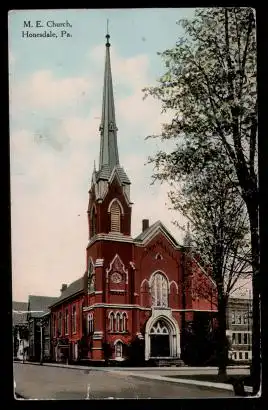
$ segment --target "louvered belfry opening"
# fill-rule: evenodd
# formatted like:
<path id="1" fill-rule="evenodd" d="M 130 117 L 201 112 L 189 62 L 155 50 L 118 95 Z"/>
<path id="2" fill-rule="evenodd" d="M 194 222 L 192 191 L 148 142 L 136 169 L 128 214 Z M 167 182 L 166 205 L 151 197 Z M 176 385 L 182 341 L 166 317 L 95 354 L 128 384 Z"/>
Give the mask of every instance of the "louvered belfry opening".
<path id="1" fill-rule="evenodd" d="M 112 205 L 111 208 L 110 213 L 111 211 L 111 231 L 114 232 L 120 232 L 121 230 L 121 213 L 119 204 L 115 201 Z"/>

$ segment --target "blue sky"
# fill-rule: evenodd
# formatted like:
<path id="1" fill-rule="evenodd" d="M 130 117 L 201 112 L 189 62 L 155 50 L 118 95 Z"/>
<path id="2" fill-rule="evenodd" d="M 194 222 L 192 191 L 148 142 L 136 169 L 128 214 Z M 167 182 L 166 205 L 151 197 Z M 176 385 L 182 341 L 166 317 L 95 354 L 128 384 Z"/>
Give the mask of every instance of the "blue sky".
<path id="1" fill-rule="evenodd" d="M 194 9 L 168 9 L 80 10 L 12 11 L 9 15 L 10 140 L 11 158 L 11 193 L 13 297 L 18 300 L 27 300 L 28 294 L 58 295 L 61 283 L 69 283 L 82 275 L 85 269 L 85 252 L 88 236 L 86 212 L 88 199 L 88 192 L 94 159 L 98 166 L 99 148 L 99 128 L 104 66 L 106 25 L 108 19 L 111 38 L 111 55 L 117 122 L 120 161 L 132 182 L 132 196 L 133 205 L 132 236 L 138 235 L 141 229 L 141 220 L 148 217 L 151 224 L 160 218 L 180 241 L 182 235 L 172 224 L 173 214 L 167 210 L 167 188 L 163 186 L 150 186 L 152 168 L 144 165 L 148 156 L 158 148 L 155 142 L 144 142 L 147 134 L 159 132 L 165 119 L 160 113 L 161 108 L 157 101 L 143 101 L 141 88 L 154 84 L 156 80 L 165 70 L 157 53 L 175 45 L 176 41 L 184 32 L 175 22 L 181 18 L 194 16 Z M 73 37 L 63 38 L 22 38 L 22 31 L 40 32 L 53 30 L 58 35 L 63 28 L 24 28 L 24 21 L 34 21 L 40 20 L 44 26 L 48 20 L 60 23 L 67 21 L 73 26 L 67 29 Z"/>
<path id="2" fill-rule="evenodd" d="M 12 11 L 9 16 L 10 139 L 11 161 L 11 198 L 13 299 L 26 301 L 29 294 L 58 295 L 62 283 L 69 283 L 84 274 L 86 258 L 85 250 L 88 238 L 87 215 L 88 193 L 94 160 L 98 167 L 99 149 L 99 132 L 104 66 L 106 25 L 108 19 L 111 38 L 111 59 L 115 99 L 120 161 L 132 182 L 131 197 L 133 202 L 132 233 L 134 237 L 140 233 L 142 218 L 149 218 L 151 224 L 160 219 L 180 242 L 184 234 L 171 224 L 174 219 L 184 222 L 180 215 L 167 209 L 167 186 L 150 186 L 152 167 L 144 165 L 148 156 L 154 153 L 160 145 L 154 141 L 145 141 L 146 135 L 160 132 L 162 123 L 170 119 L 170 114 L 161 115 L 161 107 L 157 101 L 150 99 L 143 101 L 142 88 L 156 83 L 157 78 L 165 71 L 157 52 L 173 47 L 184 31 L 175 22 L 182 18 L 192 18 L 195 9 L 80 10 Z M 22 38 L 22 31 L 40 32 L 53 30 L 58 36 L 62 28 L 23 28 L 23 22 L 40 20 L 44 25 L 49 21 L 60 23 L 67 21 L 73 26 L 65 29 L 73 36 L 64 38 Z"/>

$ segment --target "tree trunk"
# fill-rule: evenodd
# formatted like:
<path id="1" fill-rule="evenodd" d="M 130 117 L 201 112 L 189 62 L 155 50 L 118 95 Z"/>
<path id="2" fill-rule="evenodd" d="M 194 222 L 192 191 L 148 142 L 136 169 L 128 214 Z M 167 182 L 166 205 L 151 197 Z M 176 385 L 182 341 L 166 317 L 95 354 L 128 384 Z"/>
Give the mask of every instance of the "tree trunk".
<path id="1" fill-rule="evenodd" d="M 219 289 L 218 292 L 218 333 L 218 338 L 217 342 L 218 348 L 218 375 L 224 379 L 227 375 L 228 350 L 226 331 L 226 301 L 223 293 L 223 289 Z"/>
<path id="2" fill-rule="evenodd" d="M 261 338 L 260 329 L 260 278 L 259 274 L 260 260 L 259 229 L 258 208 L 251 205 L 247 205 L 248 209 L 249 216 L 250 222 L 251 244 L 252 252 L 252 263 L 253 277 L 252 281 L 253 299 L 253 307 L 252 340 L 252 355 L 251 374 L 253 385 L 253 394 L 255 395 L 258 393 L 260 385 L 260 367 L 261 363 L 260 356 L 260 336 Z"/>

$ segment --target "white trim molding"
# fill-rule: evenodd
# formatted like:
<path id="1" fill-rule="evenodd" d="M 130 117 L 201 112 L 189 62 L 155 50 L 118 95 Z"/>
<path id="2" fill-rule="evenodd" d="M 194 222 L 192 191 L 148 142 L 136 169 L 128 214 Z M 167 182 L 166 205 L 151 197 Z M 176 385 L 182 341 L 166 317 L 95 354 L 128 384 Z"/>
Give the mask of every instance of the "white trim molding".
<path id="1" fill-rule="evenodd" d="M 102 240 L 107 241 L 113 241 L 125 243 L 134 243 L 133 238 L 129 235 L 125 235 L 121 233 L 111 232 L 109 233 L 101 233 L 96 235 L 90 239 L 88 243 L 87 248 L 93 244 L 94 242 Z"/>
<path id="2" fill-rule="evenodd" d="M 121 304 L 103 303 L 96 303 L 92 305 L 84 307 L 83 310 L 85 312 L 95 308 L 105 308 L 124 309 L 137 309 L 147 311 L 151 311 L 151 308 L 146 308 L 142 307 L 139 305 Z"/>
<path id="3" fill-rule="evenodd" d="M 177 292 L 177 295 L 179 291 L 178 286 L 178 284 L 173 280 L 169 282 L 169 292 L 170 294 L 171 285 L 174 284 L 175 284 Z"/>
<path id="4" fill-rule="evenodd" d="M 179 358 L 181 353 L 180 342 L 180 332 L 178 324 L 174 317 L 173 318 L 171 309 L 152 309 L 152 316 L 148 320 L 146 324 L 145 331 L 145 361 L 149 360 L 151 356 L 151 339 L 150 334 L 152 328 L 158 320 L 163 320 L 165 323 L 169 331 L 170 355 L 170 357 L 175 357 Z"/>
<path id="5" fill-rule="evenodd" d="M 123 293 L 125 293 L 127 291 L 123 289 L 110 289 L 110 292 Z"/>
<path id="6" fill-rule="evenodd" d="M 128 271 L 125 267 L 124 263 L 123 262 L 118 254 L 116 254 L 112 260 L 109 266 L 106 270 L 106 281 L 108 284 L 109 274 L 112 271 L 114 263 L 115 264 L 119 265 L 119 267 L 117 266 L 116 265 L 115 270 L 121 273 L 123 272 L 125 274 L 126 278 L 126 284 L 128 284 Z"/>
<path id="7" fill-rule="evenodd" d="M 97 260 L 96 258 L 95 267 L 102 267 L 104 263 L 104 259 L 98 258 Z"/>
<path id="8" fill-rule="evenodd" d="M 109 204 L 108 209 L 108 213 L 112 212 L 111 211 L 111 208 L 114 202 L 115 204 L 115 202 L 118 203 L 120 210 L 122 215 L 124 215 L 124 211 L 123 207 L 121 203 L 117 198 L 113 198 Z"/>
<path id="9" fill-rule="evenodd" d="M 83 310 L 85 312 L 95 308 L 105 308 L 126 309 L 137 309 L 145 311 L 150 311 L 154 310 L 158 311 L 160 309 L 167 311 L 174 312 L 208 312 L 215 313 L 219 312 L 217 310 L 195 309 L 177 309 L 165 308 L 165 309 L 154 307 L 153 309 L 151 308 L 146 308 L 136 304 L 131 305 L 129 304 L 122 304 L 102 303 L 96 303 L 92 305 L 84 307 Z"/>

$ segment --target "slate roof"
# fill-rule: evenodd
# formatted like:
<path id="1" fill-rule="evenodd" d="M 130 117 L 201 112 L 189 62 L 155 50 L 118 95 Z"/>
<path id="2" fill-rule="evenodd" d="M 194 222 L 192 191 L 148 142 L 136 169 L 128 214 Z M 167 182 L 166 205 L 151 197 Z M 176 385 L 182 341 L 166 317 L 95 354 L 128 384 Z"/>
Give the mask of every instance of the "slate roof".
<path id="1" fill-rule="evenodd" d="M 55 299 L 50 305 L 50 307 L 51 307 L 76 294 L 84 290 L 84 274 L 83 276 L 73 282 L 62 292 L 61 296 Z"/>
<path id="2" fill-rule="evenodd" d="M 57 299 L 56 297 L 38 296 L 34 295 L 30 295 L 28 301 L 28 310 L 33 312 L 29 313 L 29 317 L 32 317 L 37 318 L 43 316 L 44 314 L 49 312 L 49 306 L 54 303 Z"/>
<path id="3" fill-rule="evenodd" d="M 96 180 L 98 181 L 100 179 L 108 180 L 110 177 L 114 168 L 106 164 L 102 166 L 100 170 L 96 172 Z M 130 181 L 125 171 L 122 167 L 118 165 L 118 166 L 115 167 L 122 183 L 130 184 Z"/>
<path id="4" fill-rule="evenodd" d="M 14 301 L 12 302 L 13 314 L 13 326 L 24 324 L 28 323 L 27 322 L 27 315 L 26 311 L 28 310 L 28 303 L 26 302 L 18 302 Z M 21 313 L 24 312 L 26 313 Z"/>

